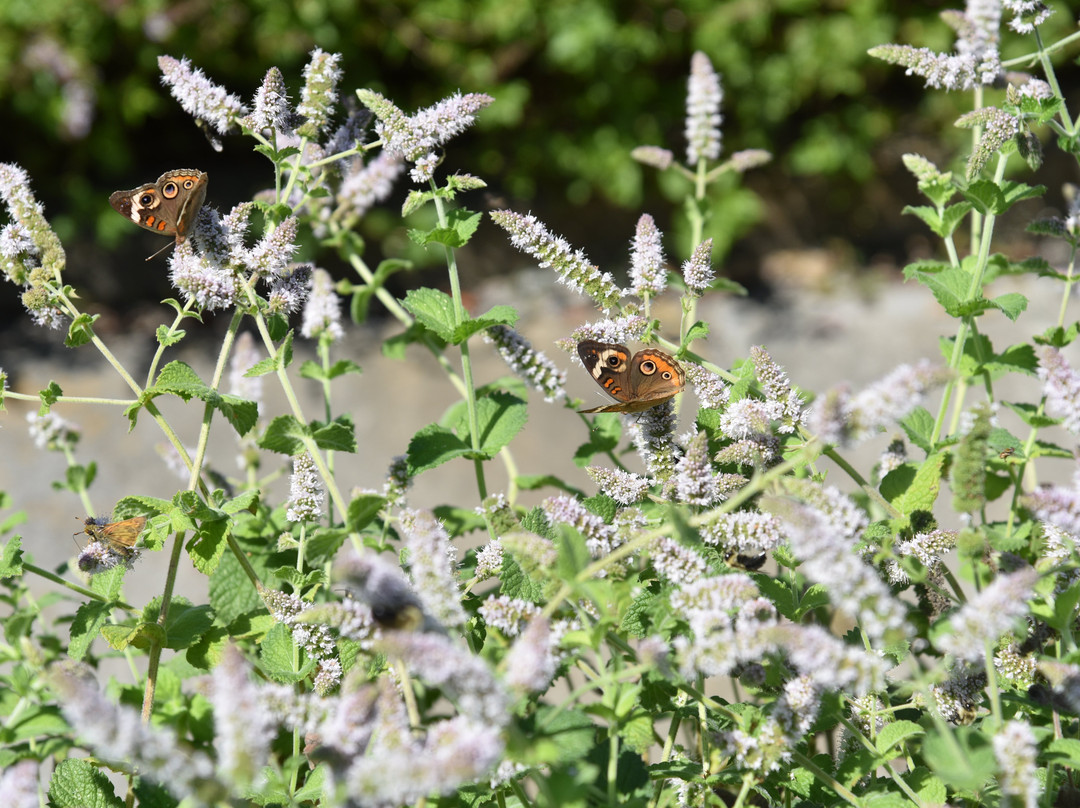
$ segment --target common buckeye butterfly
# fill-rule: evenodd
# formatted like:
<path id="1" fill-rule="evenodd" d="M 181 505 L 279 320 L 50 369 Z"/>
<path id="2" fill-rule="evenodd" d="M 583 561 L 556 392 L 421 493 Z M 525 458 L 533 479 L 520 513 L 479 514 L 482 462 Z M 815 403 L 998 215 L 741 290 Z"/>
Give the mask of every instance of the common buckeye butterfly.
<path id="1" fill-rule="evenodd" d="M 208 174 L 196 169 L 177 169 L 163 173 L 154 183 L 148 183 L 131 190 L 116 191 L 110 195 L 109 202 L 116 211 L 143 228 L 163 235 L 176 237 L 174 244 L 178 245 L 185 241 L 196 218 L 205 201 L 208 183 Z"/>
<path id="2" fill-rule="evenodd" d="M 674 358 L 657 349 L 644 349 L 632 355 L 626 346 L 584 339 L 577 347 L 579 357 L 598 384 L 609 394 L 617 399 L 619 403 L 578 411 L 582 413 L 611 412 L 640 412 L 666 402 L 682 391 L 685 385 L 685 372 Z"/>

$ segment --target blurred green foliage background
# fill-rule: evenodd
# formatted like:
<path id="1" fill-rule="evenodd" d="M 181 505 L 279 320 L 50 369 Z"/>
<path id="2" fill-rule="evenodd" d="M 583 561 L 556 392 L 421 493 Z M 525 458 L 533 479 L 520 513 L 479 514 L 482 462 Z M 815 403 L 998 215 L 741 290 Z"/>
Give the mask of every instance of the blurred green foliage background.
<path id="1" fill-rule="evenodd" d="M 109 192 L 150 181 L 169 168 L 193 166 L 211 173 L 210 202 L 225 210 L 270 183 L 265 163 L 242 137 L 225 137 L 225 152 L 218 154 L 160 84 L 158 55 L 187 56 L 213 80 L 249 101 L 269 65 L 279 66 L 296 98 L 308 53 L 316 46 L 343 54 L 342 95 L 352 99 L 355 87 L 377 88 L 409 112 L 456 91 L 487 92 L 497 99 L 467 135 L 451 144 L 446 166 L 479 175 L 491 184 L 490 204 L 534 212 L 606 269 L 621 271 L 637 216 L 650 211 L 666 233 L 670 258 L 681 261 L 689 251 L 671 203 L 685 194 L 680 178 L 640 166 L 628 157 L 632 147 L 662 144 L 684 159 L 685 86 L 692 51 L 703 50 L 722 76 L 724 154 L 747 148 L 769 149 L 775 162 L 715 189 L 717 213 L 708 226 L 723 259 L 727 273 L 752 284 L 758 260 L 768 250 L 843 243 L 857 264 L 885 254 L 901 262 L 919 223 L 899 216 L 902 205 L 916 200 L 913 182 L 899 164 L 902 152 L 919 151 L 936 160 L 962 159 L 966 133 L 943 145 L 940 137 L 968 99 L 922 89 L 922 81 L 866 56 L 869 46 L 898 41 L 950 51 L 954 36 L 936 15 L 949 3 L 872 0 L 689 0 L 666 2 L 591 0 L 363 0 L 0 0 L 0 159 L 23 165 L 69 251 L 69 266 L 101 298 L 149 291 L 98 278 L 100 267 L 145 256 L 146 240 L 106 204 Z M 470 267 L 477 275 L 520 264 L 493 230 L 487 259 Z M 363 223 L 373 251 L 401 225 L 393 208 Z M 1073 13 L 1061 8 L 1049 26 L 1059 32 L 1074 24 Z M 164 273 L 153 270 L 140 282 L 164 286 Z"/>

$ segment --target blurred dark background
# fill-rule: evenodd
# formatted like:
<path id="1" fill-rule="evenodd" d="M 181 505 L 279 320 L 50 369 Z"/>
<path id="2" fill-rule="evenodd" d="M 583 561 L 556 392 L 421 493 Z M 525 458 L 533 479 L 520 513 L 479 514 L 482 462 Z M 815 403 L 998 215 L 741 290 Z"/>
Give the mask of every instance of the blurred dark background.
<path id="1" fill-rule="evenodd" d="M 689 252 L 679 201 L 686 192 L 682 179 L 635 164 L 628 154 L 636 145 L 661 145 L 685 160 L 685 87 L 692 52 L 705 51 L 722 78 L 724 154 L 757 147 L 773 152 L 774 162 L 713 187 L 709 228 L 722 272 L 766 297 L 770 280 L 760 272 L 770 254 L 815 249 L 852 268 L 890 271 L 935 248 L 916 218 L 901 215 L 902 206 L 920 201 L 899 156 L 918 151 L 945 166 L 961 169 L 968 133 L 950 127 L 969 102 L 967 95 L 925 91 L 921 80 L 865 55 L 871 46 L 894 41 L 950 51 L 955 37 L 937 14 L 962 3 L 817 0 L 637 2 L 598 0 L 415 0 L 411 2 L 353 2 L 349 0 L 76 0 L 3 0 L 0 4 L 0 160 L 21 163 L 68 251 L 69 278 L 94 310 L 117 313 L 116 328 L 124 327 L 126 312 L 171 295 L 162 257 L 145 264 L 143 258 L 164 242 L 118 217 L 106 203 L 110 192 L 148 182 L 172 167 L 199 167 L 212 175 L 208 202 L 225 211 L 273 182 L 268 164 L 242 136 L 224 137 L 224 151 L 218 154 L 160 83 L 158 55 L 187 56 L 214 81 L 249 102 L 269 66 L 277 65 L 297 99 L 308 54 L 315 47 L 343 54 L 343 97 L 360 87 L 377 88 L 409 113 L 456 91 L 491 93 L 497 102 L 481 113 L 478 125 L 450 145 L 444 170 L 476 173 L 490 184 L 489 194 L 466 199 L 468 207 L 503 206 L 534 213 L 605 269 L 623 273 L 635 222 L 643 211 L 657 217 L 671 261 L 683 261 Z M 461 267 L 467 284 L 525 263 L 498 229 L 485 222 Z M 406 249 L 399 209 L 400 196 L 362 222 L 370 264 Z M 1060 181 L 1077 179 L 1071 159 L 1025 180 L 1052 184 L 1046 204 L 1057 204 Z M 1074 27 L 1074 14 L 1061 7 L 1042 32 L 1049 43 Z M 16 289 L 0 296 L 0 329 L 22 319 Z M 1061 84 L 1075 99 L 1076 66 L 1058 53 Z M 347 274 L 332 253 L 311 256 L 340 277 Z M 398 284 L 425 284 L 422 270 L 395 277 Z M 1015 37 L 1005 33 L 1004 57 L 1015 56 Z"/>

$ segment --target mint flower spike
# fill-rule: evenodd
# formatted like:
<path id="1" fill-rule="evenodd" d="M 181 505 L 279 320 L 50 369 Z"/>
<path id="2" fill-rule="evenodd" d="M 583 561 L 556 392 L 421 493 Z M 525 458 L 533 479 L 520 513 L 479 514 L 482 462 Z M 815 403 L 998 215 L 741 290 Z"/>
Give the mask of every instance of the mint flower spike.
<path id="1" fill-rule="evenodd" d="M 707 238 L 695 248 L 690 258 L 682 265 L 683 278 L 688 291 L 695 297 L 701 296 L 716 277 L 711 262 L 711 255 L 713 242 L 713 238 Z"/>
<path id="2" fill-rule="evenodd" d="M 927 48 L 917 48 L 906 45 L 888 44 L 869 49 L 869 55 L 907 68 L 907 75 L 918 75 L 926 79 L 926 86 L 948 90 L 970 90 L 977 84 L 992 85 L 998 82 L 1003 72 L 998 48 L 1001 7 L 999 0 L 969 0 L 965 12 L 950 10 L 942 13 L 943 20 L 957 32 L 956 54 L 937 53 Z"/>
<path id="3" fill-rule="evenodd" d="M 819 399 L 809 417 L 809 429 L 824 442 L 847 446 L 854 445 L 875 435 L 897 423 L 921 403 L 927 390 L 947 379 L 947 370 L 923 358 L 915 365 L 903 364 L 854 396 L 846 386 L 838 386 Z"/>
<path id="4" fill-rule="evenodd" d="M 595 466 L 588 466 L 585 470 L 589 477 L 597 484 L 601 491 L 621 505 L 632 505 L 645 497 L 654 481 L 632 472 Z"/>
<path id="5" fill-rule="evenodd" d="M 337 86 L 342 74 L 340 68 L 341 54 L 327 53 L 316 47 L 311 53 L 310 59 L 303 72 L 305 83 L 301 93 L 301 100 L 296 112 L 306 120 L 296 128 L 297 133 L 303 137 L 316 138 L 327 129 L 333 115 L 338 98 Z"/>
<path id="6" fill-rule="evenodd" d="M 222 87 L 213 83 L 199 68 L 193 68 L 186 57 L 180 60 L 164 55 L 158 58 L 158 66 L 162 73 L 162 83 L 169 88 L 171 93 L 184 110 L 198 120 L 204 121 L 221 134 L 226 134 L 230 128 L 240 123 L 247 110 L 239 97 L 230 94 Z"/>
<path id="7" fill-rule="evenodd" d="M 286 517 L 289 522 L 300 522 L 318 519 L 322 513 L 322 507 L 325 496 L 316 466 L 310 454 L 306 452 L 295 457 L 293 463 L 293 473 L 290 479 L 290 495 Z"/>
<path id="8" fill-rule="evenodd" d="M 249 270 L 257 271 L 263 276 L 287 276 L 290 263 L 298 249 L 296 242 L 299 223 L 298 217 L 290 215 L 263 236 L 258 243 L 243 253 L 244 266 Z"/>
<path id="9" fill-rule="evenodd" d="M 33 270 L 40 266 L 52 273 L 61 273 L 66 266 L 66 255 L 58 238 L 44 216 L 44 208 L 34 197 L 27 172 L 15 163 L 0 163 L 0 196 L 13 223 L 4 228 L 4 236 L 0 243 L 0 259 L 3 271 L 7 278 L 14 283 L 25 286 L 35 285 L 31 277 Z"/>
<path id="10" fill-rule="evenodd" d="M 226 268 L 209 252 L 196 253 L 190 239 L 176 246 L 169 259 L 170 280 L 187 302 L 194 302 L 202 311 L 232 309 L 242 297 L 242 284 L 238 277 L 230 270 Z"/>
<path id="11" fill-rule="evenodd" d="M 954 124 L 960 128 L 973 128 L 980 125 L 983 129 L 982 136 L 969 158 L 966 168 L 966 176 L 969 180 L 975 177 L 1004 144 L 1015 137 L 1021 130 L 1021 123 L 1020 119 L 1001 109 L 994 107 L 983 107 L 961 116 Z"/>
<path id="12" fill-rule="evenodd" d="M 134 771 L 166 787 L 172 795 L 180 799 L 198 794 L 206 798 L 215 788 L 213 783 L 214 765 L 210 758 L 202 752 L 182 746 L 172 728 L 143 724 L 137 710 L 111 702 L 99 688 L 93 673 L 87 666 L 72 662 L 51 665 L 46 675 L 49 683 L 58 695 L 62 711 L 80 738 L 101 759 L 115 762 L 121 771 Z"/>
<path id="13" fill-rule="evenodd" d="M 1038 518 L 1072 535 L 1080 535 L 1080 467 L 1074 473 L 1071 487 L 1043 485 L 1021 498 L 1021 504 L 1035 513 Z"/>
<path id="14" fill-rule="evenodd" d="M 499 325 L 486 330 L 483 335 L 485 342 L 494 343 L 500 355 L 511 369 L 531 387 L 542 393 L 546 402 L 551 403 L 560 402 L 566 399 L 565 385 L 566 379 L 566 372 L 558 367 L 542 352 L 535 350 L 529 341 L 512 328 L 504 325 Z"/>
<path id="15" fill-rule="evenodd" d="M 409 174 L 415 183 L 424 183 L 431 179 L 439 160 L 437 149 L 472 126 L 478 111 L 493 103 L 494 99 L 486 94 L 475 93 L 465 94 L 458 93 L 416 113 L 409 117 L 388 99 L 373 90 L 363 89 L 356 91 L 360 101 L 372 111 L 378 119 L 375 125 L 375 132 L 383 142 L 383 148 L 400 156 L 415 167 Z"/>
<path id="16" fill-rule="evenodd" d="M 290 107 L 284 78 L 279 68 L 273 66 L 268 71 L 253 100 L 253 112 L 242 119 L 241 124 L 256 132 L 270 129 L 282 134 L 290 134 L 296 119 Z"/>
<path id="17" fill-rule="evenodd" d="M 584 324 L 573 331 L 569 340 L 563 339 L 557 340 L 557 345 L 577 358 L 576 347 L 579 342 L 586 340 L 593 340 L 610 343 L 629 343 L 641 340 L 649 325 L 649 320 L 641 315 L 625 315 L 618 317 Z"/>
<path id="18" fill-rule="evenodd" d="M 668 169 L 674 162 L 674 155 L 670 150 L 656 146 L 641 146 L 634 148 L 631 152 L 631 156 L 634 160 L 662 171 Z"/>
<path id="19" fill-rule="evenodd" d="M 522 214 L 507 210 L 498 210 L 490 213 L 492 220 L 509 233 L 512 245 L 521 251 L 537 259 L 541 268 L 553 268 L 559 275 L 559 280 L 571 289 L 589 297 L 605 312 L 615 306 L 623 294 L 609 273 L 601 273 L 598 268 L 590 263 L 582 250 L 574 250 L 565 239 L 553 235 L 535 216 Z"/>
<path id="20" fill-rule="evenodd" d="M 214 750 L 218 769 L 229 782 L 244 786 L 259 787 L 264 779 L 264 768 L 269 761 L 271 744 L 276 732 L 276 722 L 258 688 L 251 678 L 249 666 L 238 649 L 229 643 L 223 650 L 221 660 L 212 673 L 211 700 L 214 718 Z"/>
<path id="21" fill-rule="evenodd" d="M 0 231 L 0 267 L 8 280 L 23 287 L 22 302 L 36 325 L 59 329 L 66 321 L 57 294 L 50 288 L 49 281 L 59 286 L 61 274 L 66 264 L 66 254 L 44 216 L 42 205 L 34 199 L 26 172 L 16 164 L 3 162 L 0 166 L 0 198 L 4 202 L 12 221 Z"/>
<path id="22" fill-rule="evenodd" d="M 10 808 L 39 808 L 38 785 L 40 776 L 39 763 L 32 759 L 27 758 L 8 766 L 0 776 L 0 793 L 4 794 Z"/>
<path id="23" fill-rule="evenodd" d="M 835 488 L 821 488 L 808 483 L 795 486 L 793 493 L 806 497 L 810 503 L 805 504 L 779 498 L 770 498 L 762 502 L 761 507 L 781 519 L 793 553 L 801 563 L 799 569 L 809 580 L 824 586 L 834 606 L 858 619 L 861 627 L 873 643 L 886 641 L 897 634 L 906 636 L 908 629 L 905 604 L 894 597 L 875 569 L 861 559 L 852 548 L 868 521 L 848 498 Z"/>
<path id="24" fill-rule="evenodd" d="M 926 79 L 926 87 L 950 90 L 972 90 L 977 82 L 974 60 L 969 55 L 947 54 L 939 54 L 927 48 L 918 48 L 907 45 L 887 44 L 868 49 L 869 55 L 887 62 L 905 67 L 907 75 L 916 75 Z"/>
<path id="25" fill-rule="evenodd" d="M 1009 24 L 1010 28 L 1019 34 L 1029 34 L 1034 32 L 1035 28 L 1043 23 L 1054 13 L 1054 9 L 1049 8 L 1039 0 L 1002 0 L 1002 6 L 1014 15 Z"/>
<path id="26" fill-rule="evenodd" d="M 716 477 L 711 465 L 709 452 L 707 432 L 699 431 L 686 442 L 685 454 L 676 462 L 674 484 L 675 496 L 678 501 L 693 505 L 708 506 L 721 499 Z"/>
<path id="27" fill-rule="evenodd" d="M 1001 636 L 1012 630 L 1028 612 L 1027 602 L 1032 596 L 1040 574 L 1032 568 L 1026 567 L 1015 572 L 1001 575 L 981 592 L 970 598 L 967 604 L 949 618 L 951 633 L 941 635 L 934 643 L 939 649 L 969 663 L 981 665 L 987 644 L 994 645 Z"/>
<path id="28" fill-rule="evenodd" d="M 1002 793 L 1016 798 L 1015 803 L 1026 808 L 1035 808 L 1038 804 L 1042 789 L 1037 773 L 1038 743 L 1030 725 L 1023 720 L 1012 720 L 1005 723 L 1000 732 L 993 737 L 992 744 L 995 757 L 1000 771 L 999 780 Z"/>
<path id="29" fill-rule="evenodd" d="M 541 617 L 535 617 L 510 648 L 505 661 L 505 683 L 511 690 L 519 693 L 540 692 L 546 689 L 556 672 L 557 662 L 555 651 L 556 640 L 548 620 Z"/>
<path id="30" fill-rule="evenodd" d="M 345 337 L 342 322 L 341 300 L 334 290 L 333 278 L 325 269 L 315 268 L 311 273 L 308 285 L 310 292 L 304 306 L 300 333 L 303 337 L 311 339 L 326 339 L 331 342 Z"/>
<path id="31" fill-rule="evenodd" d="M 803 406 L 802 396 L 792 388 L 786 373 L 771 357 L 762 346 L 751 346 L 750 355 L 754 365 L 757 378 L 766 396 L 766 405 L 771 406 L 776 414 L 775 418 L 781 422 L 777 429 L 780 433 L 789 434 L 793 433 L 806 421 L 807 413 Z"/>
<path id="32" fill-rule="evenodd" d="M 1053 346 L 1045 345 L 1036 347 L 1036 354 L 1039 360 L 1038 377 L 1043 383 L 1043 393 L 1046 398 L 1046 412 L 1053 417 L 1062 419 L 1064 428 L 1075 435 L 1080 435 L 1080 374 L 1070 364 L 1059 350 Z"/>
<path id="33" fill-rule="evenodd" d="M 461 626 L 466 622 L 467 616 L 461 604 L 462 595 L 457 582 L 458 550 L 453 544 L 446 530 L 430 511 L 423 510 L 406 510 L 400 515 L 405 547 L 408 551 L 410 577 L 426 613 L 432 615 L 441 625 L 454 627 Z"/>
<path id="34" fill-rule="evenodd" d="M 344 170 L 344 175 L 336 195 L 337 210 L 334 216 L 348 219 L 360 219 L 375 205 L 386 200 L 393 191 L 394 185 L 404 169 L 404 163 L 401 156 L 388 151 L 382 151 L 373 159 L 365 164 L 360 156 L 348 160 Z"/>
<path id="35" fill-rule="evenodd" d="M 687 111 L 685 133 L 687 141 L 687 164 L 694 167 L 700 160 L 716 160 L 721 153 L 720 106 L 723 96 L 719 78 L 707 56 L 698 50 L 692 56 L 686 103 Z"/>
<path id="36" fill-rule="evenodd" d="M 662 293 L 667 288 L 667 279 L 666 262 L 661 243 L 662 235 L 651 215 L 643 214 L 638 220 L 631 250 L 631 266 L 630 270 L 631 292 L 641 297 L 648 296 L 654 297 Z"/>

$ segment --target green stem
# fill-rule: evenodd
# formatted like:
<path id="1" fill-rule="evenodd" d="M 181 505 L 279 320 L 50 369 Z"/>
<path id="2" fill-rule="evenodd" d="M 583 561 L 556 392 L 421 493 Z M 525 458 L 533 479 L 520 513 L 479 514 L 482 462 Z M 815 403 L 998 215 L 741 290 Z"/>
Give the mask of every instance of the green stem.
<path id="1" fill-rule="evenodd" d="M 973 320 L 972 315 L 966 315 L 960 321 L 948 367 L 957 375 L 946 384 L 932 436 L 932 442 L 937 443 L 941 436 L 953 391 L 957 386 L 960 365 Z M 971 302 L 981 293 L 987 268 L 990 248 L 996 217 L 992 212 L 987 212 L 982 223 L 981 233 L 972 239 L 978 246 L 977 261 L 964 302 Z M 1007 159 L 1006 155 L 1001 155 L 997 163 L 994 179 L 994 183 L 999 185 L 1003 178 Z M 962 406 L 963 396 L 958 395 L 954 406 Z"/>
<path id="2" fill-rule="evenodd" d="M 123 601 L 109 600 L 99 593 L 63 578 L 53 572 L 24 561 L 21 567 L 26 571 L 64 587 L 82 596 L 104 603 L 111 603 L 129 612 L 137 612 L 138 608 Z"/>

